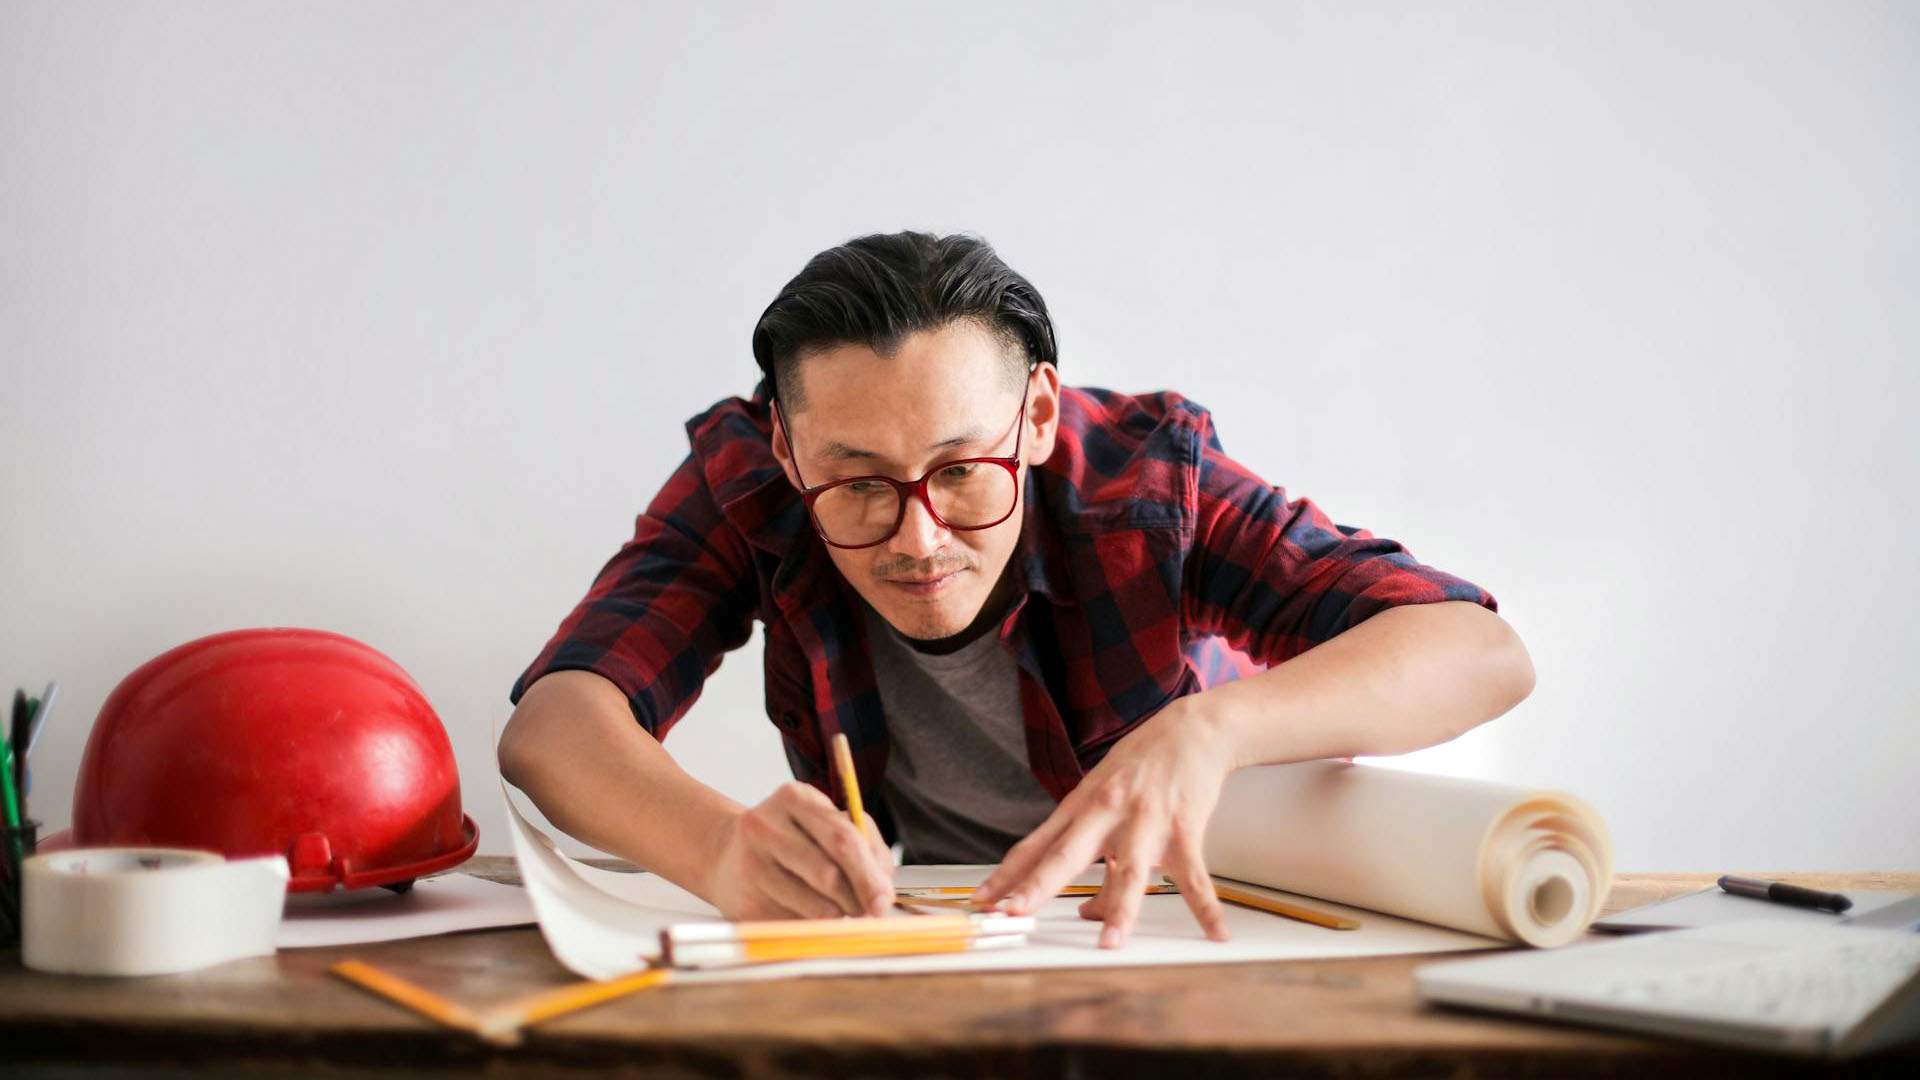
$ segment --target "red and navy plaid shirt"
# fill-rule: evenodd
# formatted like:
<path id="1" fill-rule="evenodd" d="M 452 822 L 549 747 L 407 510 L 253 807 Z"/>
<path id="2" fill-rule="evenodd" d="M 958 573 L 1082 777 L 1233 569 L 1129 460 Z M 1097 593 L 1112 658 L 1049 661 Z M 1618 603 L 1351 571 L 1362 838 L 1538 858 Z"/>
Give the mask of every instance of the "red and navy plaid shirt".
<path id="1" fill-rule="evenodd" d="M 1473 584 L 1418 563 L 1400 544 L 1333 522 L 1309 499 L 1293 500 L 1224 454 L 1206 409 L 1172 391 L 1136 396 L 1063 386 L 1057 443 L 1049 460 L 1029 466 L 1022 530 L 1011 561 L 1025 583 L 998 635 L 1017 662 L 1030 766 L 1044 789 L 1062 799 L 1123 735 L 1176 699 L 1286 660 L 1391 606 L 1457 599 L 1495 608 L 1493 597 Z M 751 400 L 725 399 L 687 423 L 692 450 L 637 521 L 633 533 L 510 692 L 515 704 L 535 679 L 562 668 L 594 671 L 621 688 L 643 728 L 660 738 L 684 715 L 727 652 L 747 642 L 755 619 L 765 624 L 765 700 L 794 774 L 845 805 L 824 750 L 834 733 L 848 734 L 865 800 L 889 838 L 894 834 L 880 791 L 890 744 L 858 599 L 813 532 L 801 499 L 771 454 L 768 388 L 763 380 Z"/>

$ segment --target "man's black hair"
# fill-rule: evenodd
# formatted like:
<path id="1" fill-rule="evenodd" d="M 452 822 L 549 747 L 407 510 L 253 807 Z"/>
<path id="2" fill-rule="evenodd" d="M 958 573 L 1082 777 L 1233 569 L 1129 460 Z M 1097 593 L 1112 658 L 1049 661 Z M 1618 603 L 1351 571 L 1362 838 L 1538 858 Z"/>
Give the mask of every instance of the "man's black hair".
<path id="1" fill-rule="evenodd" d="M 992 333 L 1008 352 L 1010 377 L 1017 378 L 1036 363 L 1057 364 L 1054 330 L 1044 301 L 1032 284 L 1005 264 L 983 238 L 965 233 L 939 237 L 919 231 L 861 236 L 815 255 L 765 309 L 752 334 L 754 357 L 785 408 L 800 409 L 797 364 L 811 355 L 847 344 L 860 344 L 885 357 L 894 353 L 906 338 L 918 332 L 939 330 L 956 321 L 972 321 Z"/>

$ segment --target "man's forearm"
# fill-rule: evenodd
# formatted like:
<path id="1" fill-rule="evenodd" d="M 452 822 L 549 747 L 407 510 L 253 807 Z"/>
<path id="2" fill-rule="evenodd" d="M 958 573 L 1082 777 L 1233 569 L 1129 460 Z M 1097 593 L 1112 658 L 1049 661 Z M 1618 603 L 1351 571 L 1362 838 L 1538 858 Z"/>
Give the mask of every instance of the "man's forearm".
<path id="1" fill-rule="evenodd" d="M 1481 606 L 1461 601 L 1393 607 L 1263 673 L 1183 699 L 1179 704 L 1189 717 L 1198 717 L 1225 741 L 1235 767 L 1332 757 L 1399 754 L 1446 741 L 1511 708 L 1531 692 L 1534 671 L 1524 646 L 1506 622 Z"/>
<path id="2" fill-rule="evenodd" d="M 726 796 L 694 779 L 634 720 L 623 695 L 610 681 L 586 671 L 559 671 L 537 680 L 524 694 L 500 740 L 499 759 L 504 777 L 527 794 L 556 827 L 581 841 L 654 872 L 710 900 L 713 838 L 742 808 Z"/>

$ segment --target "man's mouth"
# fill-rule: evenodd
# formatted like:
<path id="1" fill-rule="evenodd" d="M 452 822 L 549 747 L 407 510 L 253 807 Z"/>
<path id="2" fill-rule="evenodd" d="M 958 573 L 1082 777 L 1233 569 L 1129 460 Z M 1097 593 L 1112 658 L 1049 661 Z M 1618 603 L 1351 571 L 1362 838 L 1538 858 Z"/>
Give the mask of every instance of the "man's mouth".
<path id="1" fill-rule="evenodd" d="M 919 596 L 932 595 L 942 590 L 962 571 L 956 570 L 941 575 L 919 578 L 898 578 L 886 579 L 888 583 L 900 588 L 909 594 Z"/>

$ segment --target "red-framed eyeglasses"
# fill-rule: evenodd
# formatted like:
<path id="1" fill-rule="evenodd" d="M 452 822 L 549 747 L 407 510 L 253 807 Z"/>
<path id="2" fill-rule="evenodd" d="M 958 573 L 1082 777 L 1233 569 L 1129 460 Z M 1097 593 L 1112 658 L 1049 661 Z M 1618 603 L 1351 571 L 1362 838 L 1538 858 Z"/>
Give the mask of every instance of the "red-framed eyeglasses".
<path id="1" fill-rule="evenodd" d="M 953 531 L 978 531 L 999 525 L 1011 516 L 1018 501 L 1020 452 L 1031 385 L 1029 377 L 1015 421 L 1016 442 L 1012 455 L 973 457 L 940 462 L 912 482 L 881 475 L 858 476 L 809 487 L 801 476 L 784 415 L 779 426 L 801 488 L 800 492 L 817 535 L 829 545 L 845 549 L 861 549 L 884 543 L 898 531 L 910 496 L 917 498 L 935 522 Z"/>

